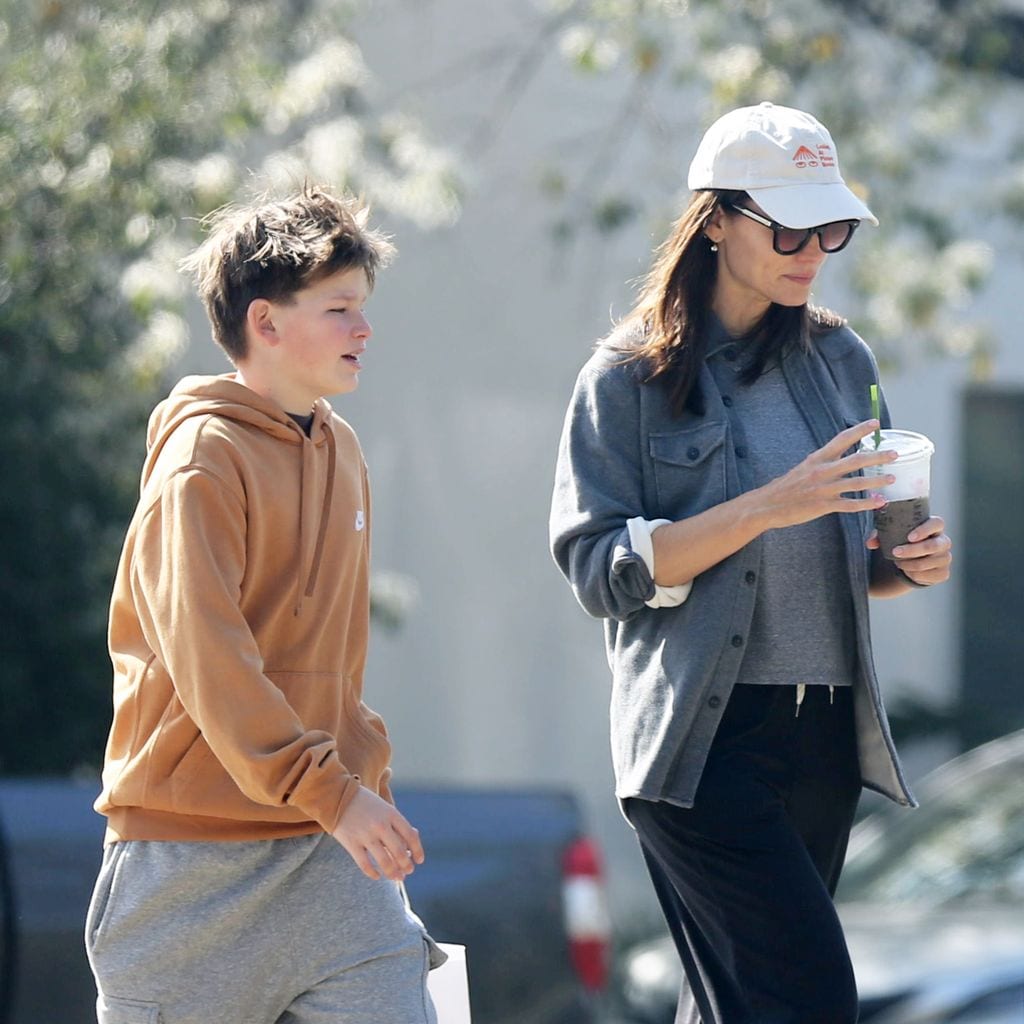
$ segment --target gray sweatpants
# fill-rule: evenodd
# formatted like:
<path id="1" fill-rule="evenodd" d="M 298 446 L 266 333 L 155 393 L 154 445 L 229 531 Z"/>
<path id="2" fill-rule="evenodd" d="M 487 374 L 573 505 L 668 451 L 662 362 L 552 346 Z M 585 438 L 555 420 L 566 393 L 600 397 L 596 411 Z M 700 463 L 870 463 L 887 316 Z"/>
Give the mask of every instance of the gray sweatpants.
<path id="1" fill-rule="evenodd" d="M 428 940 L 420 922 L 406 910 L 396 882 L 369 880 L 335 839 L 323 834 L 258 842 L 119 842 L 107 846 L 86 922 L 86 945 L 98 990 L 98 1024 L 437 1024 L 427 990 Z"/>

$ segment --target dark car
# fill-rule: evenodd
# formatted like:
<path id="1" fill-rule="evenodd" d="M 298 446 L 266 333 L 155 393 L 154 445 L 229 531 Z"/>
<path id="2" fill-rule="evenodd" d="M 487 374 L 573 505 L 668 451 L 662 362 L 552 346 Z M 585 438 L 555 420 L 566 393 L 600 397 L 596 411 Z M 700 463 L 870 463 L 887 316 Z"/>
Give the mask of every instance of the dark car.
<path id="1" fill-rule="evenodd" d="M 438 940 L 466 944 L 473 1019 L 480 1024 L 596 1024 L 602 1015 L 610 938 L 599 851 L 584 831 L 583 812 L 574 794 L 556 788 L 442 787 L 396 788 L 397 802 L 419 826 L 429 858 L 406 884 L 413 907 Z M 84 915 L 100 861 L 104 822 L 92 809 L 97 783 L 49 779 L 0 779 L 0 1024 L 95 1024 L 95 991 L 83 944 Z"/>
<path id="2" fill-rule="evenodd" d="M 837 898 L 861 995 L 861 1021 L 876 1024 L 1024 1024 L 1024 730 L 960 756 L 929 775 L 916 787 L 922 806 L 913 812 L 888 804 L 868 816 L 855 830 Z M 678 958 L 668 936 L 658 936 L 631 949 L 623 957 L 618 988 L 625 1018 L 637 1024 L 672 1024 L 681 975 Z"/>

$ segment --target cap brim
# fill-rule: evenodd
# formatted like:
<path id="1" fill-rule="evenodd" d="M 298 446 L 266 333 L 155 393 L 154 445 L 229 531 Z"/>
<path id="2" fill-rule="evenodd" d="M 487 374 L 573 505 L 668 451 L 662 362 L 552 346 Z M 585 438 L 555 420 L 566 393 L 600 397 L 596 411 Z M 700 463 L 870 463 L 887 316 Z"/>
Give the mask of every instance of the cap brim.
<path id="1" fill-rule="evenodd" d="M 877 226 L 878 220 L 861 200 L 841 181 L 832 183 L 784 185 L 761 188 L 746 188 L 746 192 L 771 219 L 787 227 L 806 228 L 841 220 L 866 220 Z"/>

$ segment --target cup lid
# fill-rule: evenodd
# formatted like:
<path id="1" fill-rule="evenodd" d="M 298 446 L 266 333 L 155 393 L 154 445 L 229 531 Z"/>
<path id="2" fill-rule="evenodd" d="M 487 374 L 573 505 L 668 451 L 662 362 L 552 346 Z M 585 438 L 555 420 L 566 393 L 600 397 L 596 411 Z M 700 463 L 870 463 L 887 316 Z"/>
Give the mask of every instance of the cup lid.
<path id="1" fill-rule="evenodd" d="M 881 442 L 876 450 L 896 450 L 899 460 L 932 455 L 935 449 L 933 442 L 923 434 L 911 431 L 892 428 L 881 429 Z M 874 434 L 869 434 L 860 441 L 860 449 L 875 450 Z"/>

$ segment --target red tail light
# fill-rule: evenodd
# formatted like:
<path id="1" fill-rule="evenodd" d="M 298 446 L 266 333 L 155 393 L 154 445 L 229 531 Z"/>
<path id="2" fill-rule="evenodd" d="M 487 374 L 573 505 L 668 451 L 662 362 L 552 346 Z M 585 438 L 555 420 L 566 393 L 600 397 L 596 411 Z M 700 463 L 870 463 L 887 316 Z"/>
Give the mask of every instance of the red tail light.
<path id="1" fill-rule="evenodd" d="M 583 986 L 592 991 L 603 989 L 608 982 L 611 930 L 600 855 L 595 844 L 587 838 L 579 838 L 568 847 L 563 857 L 563 903 L 571 960 Z"/>

